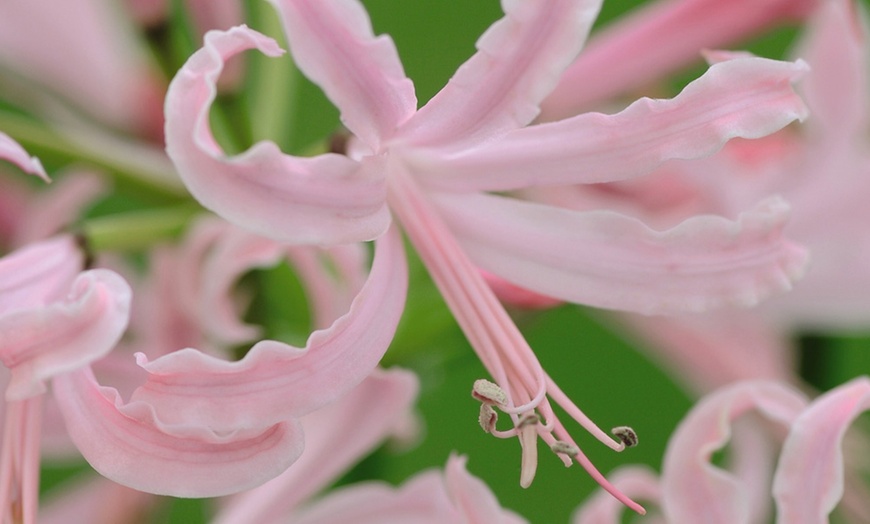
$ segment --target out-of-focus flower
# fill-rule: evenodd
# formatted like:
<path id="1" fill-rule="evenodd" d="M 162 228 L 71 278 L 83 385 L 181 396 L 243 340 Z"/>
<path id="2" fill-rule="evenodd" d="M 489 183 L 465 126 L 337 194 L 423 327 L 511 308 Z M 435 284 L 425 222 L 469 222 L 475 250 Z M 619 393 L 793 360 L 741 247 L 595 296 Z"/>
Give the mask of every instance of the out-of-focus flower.
<path id="1" fill-rule="evenodd" d="M 702 522 L 729 524 L 749 524 L 769 522 L 771 493 L 776 504 L 776 522 L 782 524 L 825 523 L 844 495 L 845 483 L 843 449 L 847 429 L 863 411 L 870 409 L 870 380 L 863 376 L 832 390 L 808 404 L 802 394 L 774 382 L 741 382 L 715 392 L 702 399 L 683 420 L 669 441 L 660 480 L 646 468 L 625 468 L 613 478 L 629 493 L 658 503 L 661 508 L 660 523 Z M 619 506 L 602 492 L 588 501 L 575 515 L 574 524 L 603 524 L 621 522 Z M 776 464 L 771 439 L 778 433 L 754 418 L 749 425 L 732 426 L 736 420 L 751 411 L 756 411 L 788 431 Z M 870 507 L 866 497 L 843 501 L 843 516 L 850 522 L 866 522 L 870 515 Z M 712 464 L 711 456 L 730 442 L 729 457 L 735 468 L 732 472 Z"/>
<path id="2" fill-rule="evenodd" d="M 219 496 L 252 488 L 278 475 L 299 458 L 303 448 L 302 417 L 336 400 L 362 381 L 377 366 L 394 332 L 404 304 L 407 274 L 399 237 L 394 232 L 378 240 L 370 275 L 351 304 L 349 311 L 330 325 L 312 332 L 304 349 L 269 339 L 256 343 L 241 361 L 229 362 L 187 347 L 150 361 L 143 353 L 136 357 L 147 373 L 146 381 L 126 403 L 115 388 L 100 387 L 90 369 L 55 378 L 54 385 L 70 436 L 89 463 L 100 473 L 117 482 L 146 492 L 191 497 Z M 189 386 L 182 392 L 174 385 L 179 381 Z"/>
<path id="3" fill-rule="evenodd" d="M 468 473 L 465 466 L 466 457 L 451 456 L 443 473 L 438 471 L 427 471 L 416 475 L 399 488 L 372 482 L 358 484 L 335 491 L 293 514 L 293 522 L 308 524 L 330 523 L 337 524 L 372 524 L 391 523 L 438 524 L 446 522 L 468 524 L 482 522 L 498 524 L 520 524 L 528 522 L 518 515 L 501 507 L 490 489 L 480 480 Z"/>
<path id="4" fill-rule="evenodd" d="M 73 0 L 59 4 L 48 1 L 13 1 L 0 4 L 0 63 L 11 73 L 3 77 L 5 91 L 38 111 L 60 118 L 74 110 L 83 110 L 87 115 L 117 128 L 152 136 L 159 132 L 161 121 L 160 108 L 163 89 L 161 75 L 149 59 L 143 43 L 118 3 L 99 0 Z"/>
<path id="5" fill-rule="evenodd" d="M 537 435 L 560 452 L 567 466 L 574 457 L 604 486 L 607 482 L 577 448 L 549 405 L 548 394 L 604 443 L 619 451 L 624 448 L 591 423 L 548 377 L 478 271 L 478 266 L 511 282 L 558 298 L 605 307 L 650 312 L 697 310 L 729 302 L 754 303 L 768 293 L 786 288 L 803 266 L 804 252 L 778 235 L 788 209 L 780 200 L 767 200 L 734 221 L 709 216 L 690 219 L 664 233 L 617 213 L 577 213 L 488 194 L 536 185 L 603 182 L 640 176 L 668 159 L 696 158 L 712 153 L 730 138 L 764 136 L 805 115 L 803 105 L 789 85 L 804 73 L 804 65 L 751 58 L 717 65 L 672 101 L 640 101 L 619 115 L 588 114 L 555 123 L 526 127 L 537 115 L 539 104 L 580 49 L 600 5 L 595 1 L 521 2 L 505 3 L 506 15 L 478 41 L 479 53 L 462 66 L 447 86 L 418 112 L 413 90 L 389 37 L 374 37 L 365 10 L 356 2 L 316 2 L 275 0 L 297 65 L 341 110 L 343 122 L 356 137 L 350 156 L 329 154 L 307 159 L 283 155 L 273 142 L 261 142 L 239 157 L 227 158 L 211 134 L 208 117 L 216 81 L 227 59 L 253 47 L 272 57 L 282 53 L 275 42 L 245 27 L 207 35 L 205 48 L 193 56 L 172 82 L 167 99 L 167 149 L 194 197 L 223 216 L 258 233 L 290 242 L 328 244 L 372 239 L 388 228 L 391 212 L 415 246 L 465 333 L 499 386 L 474 393 L 484 404 L 480 422 L 497 436 L 519 436 L 523 444 L 522 485 L 527 486 L 535 475 Z M 496 430 L 494 405 L 511 416 L 514 427 L 507 431 Z M 188 387 L 179 378 L 173 387 Z"/>
<path id="6" fill-rule="evenodd" d="M 609 101 L 618 96 L 642 87 L 647 83 L 660 80 L 680 68 L 699 60 L 699 50 L 722 48 L 780 25 L 802 21 L 820 4 L 820 0 L 734 0 L 725 2 L 718 0 L 660 0 L 646 3 L 634 12 L 620 18 L 593 37 L 584 51 L 568 68 L 553 91 L 542 104 L 542 118 L 546 120 L 558 119 L 585 110 L 596 103 Z"/>
<path id="7" fill-rule="evenodd" d="M 306 448 L 299 460 L 279 476 L 261 486 L 229 498 L 215 517 L 213 524 L 232 524 L 246 520 L 266 524 L 294 521 L 300 507 L 388 437 L 410 416 L 417 389 L 417 379 L 412 373 L 398 369 L 381 370 L 377 369 L 359 385 L 337 401 L 302 418 L 306 431 Z"/>
<path id="8" fill-rule="evenodd" d="M 286 516 L 317 492 L 323 489 L 362 457 L 384 441 L 411 412 L 418 387 L 416 377 L 411 373 L 398 369 L 376 370 L 348 394 L 323 408 L 303 417 L 302 421 L 306 432 L 305 451 L 294 464 L 279 476 L 252 490 L 224 499 L 214 500 L 219 509 L 213 523 L 257 522 L 263 524 L 286 521 Z M 60 487 L 57 493 L 50 493 L 41 513 L 40 523 L 68 523 L 71 515 L 75 515 L 78 522 L 93 524 L 113 524 L 143 520 L 159 503 L 151 494 L 135 491 L 101 477 L 84 482 L 80 479 Z"/>
<path id="9" fill-rule="evenodd" d="M 64 236 L 30 245 L 0 259 L 0 360 L 10 373 L 5 389 L 5 411 L 0 459 L 0 510 L 3 520 L 35 523 L 37 505 L 41 406 L 47 380 L 75 372 L 108 353 L 116 344 L 127 325 L 131 297 L 129 287 L 119 275 L 104 269 L 82 271 L 83 257 L 73 237 Z"/>
<path id="10" fill-rule="evenodd" d="M 861 225 L 869 220 L 864 199 L 870 192 L 870 146 L 866 140 L 870 124 L 867 32 L 851 0 L 830 0 L 819 5 L 794 53 L 808 62 L 812 69 L 801 86 L 812 116 L 800 129 L 789 129 L 756 141 L 727 143 L 723 151 L 710 158 L 663 167 L 646 181 L 540 190 L 525 196 L 574 209 L 618 209 L 665 228 L 701 211 L 733 216 L 752 203 L 769 194 L 781 194 L 792 206 L 792 215 L 784 231 L 810 249 L 812 263 L 805 278 L 788 294 L 773 298 L 752 311 L 722 310 L 701 315 L 663 317 L 617 316 L 621 328 L 636 334 L 659 354 L 662 362 L 675 369 L 677 377 L 696 390 L 705 391 L 738 379 L 761 378 L 795 381 L 790 338 L 796 330 L 862 329 L 870 325 L 870 239 Z M 728 60 L 736 55 L 725 53 L 709 53 L 712 60 Z"/>

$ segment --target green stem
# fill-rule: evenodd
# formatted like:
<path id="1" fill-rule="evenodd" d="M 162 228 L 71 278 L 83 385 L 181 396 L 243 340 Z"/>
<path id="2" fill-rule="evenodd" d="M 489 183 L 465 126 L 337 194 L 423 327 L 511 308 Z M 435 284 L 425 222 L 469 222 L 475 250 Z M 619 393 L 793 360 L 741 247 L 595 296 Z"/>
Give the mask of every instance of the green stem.
<path id="1" fill-rule="evenodd" d="M 176 174 L 173 166 L 163 151 L 156 147 L 130 141 L 93 128 L 85 128 L 73 130 L 41 123 L 23 115 L 0 109 L 0 128 L 31 151 L 57 157 L 68 162 L 84 162 L 94 165 L 120 181 L 157 196 L 175 199 L 186 196 L 186 189 Z"/>
<path id="2" fill-rule="evenodd" d="M 182 233 L 195 215 L 204 211 L 199 206 L 189 204 L 178 206 L 137 211 L 104 216 L 86 220 L 80 226 L 80 230 L 86 238 L 89 247 L 95 251 L 136 252 L 145 250 L 160 242 L 176 237 Z"/>
<path id="3" fill-rule="evenodd" d="M 299 73 L 289 54 L 278 58 L 269 58 L 258 54 L 251 56 L 249 76 L 250 82 L 247 92 L 249 100 L 253 141 L 269 139 L 284 147 L 288 146 L 292 137 L 292 117 L 294 113 L 291 108 L 298 85 Z M 266 6 L 264 2 L 250 4 L 250 15 L 257 30 L 274 38 L 286 49 L 287 45 L 280 20 L 271 6 Z"/>

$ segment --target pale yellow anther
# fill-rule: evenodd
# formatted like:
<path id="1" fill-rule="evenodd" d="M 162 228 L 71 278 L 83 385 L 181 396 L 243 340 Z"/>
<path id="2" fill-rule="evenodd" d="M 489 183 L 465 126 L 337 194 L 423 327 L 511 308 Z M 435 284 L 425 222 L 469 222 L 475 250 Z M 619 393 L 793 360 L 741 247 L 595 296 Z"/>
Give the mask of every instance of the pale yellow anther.
<path id="1" fill-rule="evenodd" d="M 563 441 L 555 441 L 551 446 L 551 451 L 557 454 L 566 455 L 572 457 L 576 456 L 580 452 L 579 448 L 573 445 Z"/>
<path id="2" fill-rule="evenodd" d="M 484 403 L 489 404 L 493 404 L 503 406 L 507 403 L 507 396 L 504 390 L 496 384 L 485 379 L 477 379 L 474 383 L 472 391 L 472 396 Z"/>
<path id="3" fill-rule="evenodd" d="M 498 413 L 488 404 L 482 403 L 480 408 L 479 417 L 479 424 L 485 432 L 490 433 L 494 430 L 498 419 Z"/>

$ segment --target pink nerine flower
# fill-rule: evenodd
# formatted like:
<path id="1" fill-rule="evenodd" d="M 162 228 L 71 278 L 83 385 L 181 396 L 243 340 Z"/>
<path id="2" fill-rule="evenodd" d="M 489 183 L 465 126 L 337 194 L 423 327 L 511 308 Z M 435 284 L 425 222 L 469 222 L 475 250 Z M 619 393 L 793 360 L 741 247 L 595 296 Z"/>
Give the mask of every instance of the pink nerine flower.
<path id="1" fill-rule="evenodd" d="M 258 341 L 240 361 L 227 361 L 188 347 L 150 360 L 140 352 L 136 360 L 147 372 L 147 381 L 125 401 L 116 389 L 99 385 L 90 368 L 55 378 L 53 385 L 72 440 L 93 468 L 114 481 L 142 491 L 185 497 L 210 497 L 234 493 L 260 485 L 284 472 L 302 454 L 305 436 L 299 418 L 329 404 L 361 383 L 377 365 L 391 340 L 403 308 L 407 281 L 404 253 L 397 232 L 378 238 L 371 272 L 347 312 L 328 326 L 314 331 L 303 348 L 272 340 Z"/>
<path id="2" fill-rule="evenodd" d="M 548 394 L 602 441 L 618 451 L 624 448 L 591 423 L 545 374 L 535 356 L 478 271 L 478 267 L 518 285 L 553 297 L 597 306 L 653 313 L 703 309 L 725 303 L 753 304 L 771 292 L 787 288 L 804 265 L 804 252 L 779 236 L 788 208 L 780 199 L 766 200 L 734 221 L 710 216 L 692 218 L 664 233 L 614 212 L 576 213 L 490 194 L 529 186 L 621 180 L 644 174 L 665 161 L 710 155 L 731 137 L 762 137 L 805 115 L 805 108 L 790 86 L 805 71 L 804 65 L 751 58 L 717 65 L 672 101 L 641 100 L 618 115 L 587 114 L 550 124 L 526 127 L 537 116 L 539 104 L 580 49 L 601 3 L 591 0 L 505 2 L 506 15 L 478 41 L 479 52 L 462 66 L 447 86 L 418 112 L 412 82 L 406 78 L 390 38 L 374 36 L 365 9 L 356 1 L 275 0 L 297 65 L 340 107 L 343 122 L 356 138 L 351 156 L 328 154 L 306 159 L 285 155 L 271 142 L 260 142 L 242 155 L 228 159 L 211 134 L 208 117 L 216 82 L 226 60 L 250 48 L 274 57 L 282 53 L 274 41 L 245 27 L 207 34 L 204 48 L 192 57 L 171 84 L 166 103 L 167 150 L 195 198 L 227 219 L 267 236 L 296 243 L 328 244 L 372 239 L 384 233 L 394 216 L 421 256 L 469 340 L 498 385 L 479 383 L 474 395 L 483 402 L 481 424 L 496 436 L 519 436 L 523 445 L 522 485 L 527 486 L 534 476 L 538 435 L 570 464 L 574 457 L 605 487 L 607 483 L 577 448 L 551 408 Z M 189 387 L 187 380 L 167 366 L 161 387 L 179 391 Z M 511 416 L 513 429 L 496 430 L 494 406 Z M 631 430 L 621 429 L 620 437 L 631 443 Z"/>
<path id="3" fill-rule="evenodd" d="M 870 410 L 870 378 L 861 377 L 828 392 L 810 403 L 797 391 L 773 382 L 741 382 L 710 394 L 699 402 L 682 421 L 669 441 L 660 478 L 645 468 L 625 468 L 613 479 L 629 493 L 661 504 L 661 522 L 677 524 L 692 522 L 731 524 L 750 524 L 770 522 L 771 491 L 776 505 L 776 523 L 781 524 L 825 523 L 844 495 L 844 437 L 848 428 L 862 412 Z M 580 508 L 574 519 L 574 524 L 602 524 L 621 522 L 619 506 L 601 492 Z M 749 425 L 734 425 L 737 420 L 750 411 L 756 411 L 777 425 L 785 426 L 788 430 L 774 471 L 770 428 L 753 419 Z M 844 500 L 843 510 L 848 522 L 867 522 L 870 511 L 866 497 L 856 500 Z M 711 464 L 711 456 L 730 442 L 731 470 Z"/>
<path id="4" fill-rule="evenodd" d="M 10 371 L 9 381 L 5 388 L 6 405 L 0 459 L 0 510 L 3 520 L 35 522 L 38 485 L 41 402 L 47 380 L 73 372 L 108 353 L 122 336 L 129 317 L 130 289 L 122 278 L 111 271 L 99 269 L 82 272 L 83 257 L 73 238 L 65 236 L 29 246 L 0 259 L 0 360 Z"/>
<path id="5" fill-rule="evenodd" d="M 865 197 L 870 193 L 870 104 L 868 32 L 852 0 L 829 0 L 821 3 L 810 19 L 792 55 L 806 60 L 812 69 L 801 84 L 812 118 L 798 128 L 790 128 L 760 140 L 730 143 L 718 154 L 708 158 L 662 168 L 641 185 L 636 182 L 540 191 L 533 197 L 577 209 L 616 208 L 649 222 L 669 225 L 701 211 L 733 216 L 767 194 L 781 194 L 792 204 L 792 214 L 785 233 L 809 249 L 813 258 L 810 269 L 791 293 L 773 298 L 751 311 L 723 310 L 704 314 L 663 317 L 620 315 L 618 319 L 657 352 L 663 365 L 675 368 L 676 376 L 701 392 L 740 379 L 795 380 L 792 359 L 793 334 L 798 330 L 864 330 L 870 323 L 870 239 L 864 226 L 870 219 Z M 708 53 L 715 60 L 734 58 L 731 53 Z"/>

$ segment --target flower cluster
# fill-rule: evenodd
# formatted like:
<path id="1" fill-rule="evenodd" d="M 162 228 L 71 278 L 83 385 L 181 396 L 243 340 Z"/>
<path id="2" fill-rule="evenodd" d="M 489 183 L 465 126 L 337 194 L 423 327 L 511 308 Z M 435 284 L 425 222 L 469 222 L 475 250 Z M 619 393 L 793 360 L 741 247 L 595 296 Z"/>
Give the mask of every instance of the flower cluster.
<path id="1" fill-rule="evenodd" d="M 645 516 L 640 499 L 658 507 L 646 522 L 765 522 L 773 492 L 778 522 L 824 522 L 832 510 L 857 523 L 870 518 L 860 462 L 844 464 L 841 447 L 865 445 L 866 434 L 846 429 L 870 403 L 866 377 L 832 389 L 796 369 L 792 337 L 805 331 L 863 330 L 870 324 L 870 238 L 865 230 L 868 159 L 867 33 L 861 8 L 849 0 L 655 0 L 595 31 L 602 0 L 502 0 L 502 16 L 476 41 L 476 50 L 433 97 L 421 102 L 390 35 L 377 34 L 362 0 L 150 1 L 15 1 L 0 5 L 0 387 L 0 523 L 161 520 L 161 496 L 216 500 L 208 509 L 213 522 L 525 522 L 499 490 L 469 473 L 463 442 L 428 464 L 446 467 L 416 474 L 397 487 L 381 483 L 361 459 L 399 465 L 401 449 L 438 439 L 444 426 L 479 426 L 489 436 L 519 440 L 515 479 L 522 488 L 554 482 L 539 470 L 539 439 L 565 467 L 577 463 L 604 491 L 577 509 L 574 522 L 618 522 L 623 506 Z M 588 436 L 619 453 L 671 428 L 632 424 L 640 415 L 629 400 L 606 404 L 603 394 L 580 399 L 561 371 L 541 362 L 576 361 L 594 370 L 595 360 L 524 336 L 531 314 L 567 304 L 601 308 L 603 321 L 662 363 L 691 394 L 705 393 L 667 442 L 661 473 L 631 465 L 606 475 L 594 466 Z M 455 374 L 450 359 L 467 344 L 479 361 L 465 406 L 444 404 L 444 419 L 416 408 L 445 397 L 436 377 Z M 786 60 L 725 49 L 783 24 L 800 25 L 801 36 Z M 289 139 L 292 118 L 323 102 L 301 96 L 303 76 L 339 111 L 340 127 L 325 108 L 300 125 L 331 129 L 332 136 L 305 147 Z M 53 493 L 40 495 L 41 466 L 82 457 L 92 469 Z M 779 426 L 753 420 L 735 427 L 728 471 L 711 464 L 711 456 L 729 441 L 732 423 L 754 409 Z M 704 57 L 709 65 L 679 90 L 665 83 L 675 71 Z M 612 410 L 608 434 L 580 408 Z M 827 388 L 812 402 L 793 388 Z M 456 325 L 466 342 L 430 334 L 449 332 Z M 453 320 L 437 324 L 443 303 Z"/>

